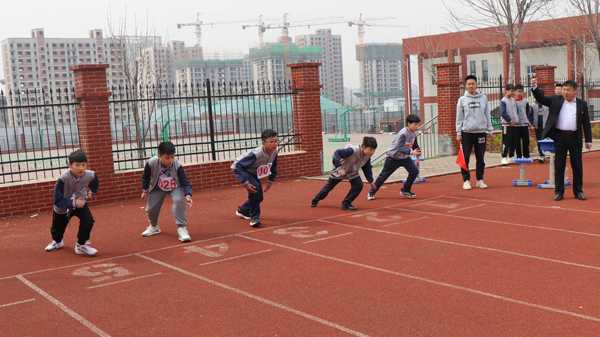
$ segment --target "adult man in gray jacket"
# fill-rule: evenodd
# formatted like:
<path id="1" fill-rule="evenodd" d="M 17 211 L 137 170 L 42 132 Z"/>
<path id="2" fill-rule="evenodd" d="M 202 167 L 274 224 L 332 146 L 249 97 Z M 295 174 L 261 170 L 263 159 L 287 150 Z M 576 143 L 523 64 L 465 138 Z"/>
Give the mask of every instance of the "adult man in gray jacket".
<path id="1" fill-rule="evenodd" d="M 488 102 L 487 95 L 480 93 L 477 89 L 477 77 L 471 74 L 465 78 L 465 84 L 466 90 L 463 96 L 459 98 L 457 105 L 456 118 L 456 127 L 457 139 L 462 145 L 465 161 L 468 167 L 471 154 L 474 148 L 476 159 L 476 169 L 477 187 L 483 189 L 488 188 L 483 179 L 484 175 L 485 163 L 484 159 L 487 137 L 493 130 L 490 108 Z M 470 171 L 461 170 L 463 178 L 463 189 L 467 190 L 471 190 L 470 175 Z"/>

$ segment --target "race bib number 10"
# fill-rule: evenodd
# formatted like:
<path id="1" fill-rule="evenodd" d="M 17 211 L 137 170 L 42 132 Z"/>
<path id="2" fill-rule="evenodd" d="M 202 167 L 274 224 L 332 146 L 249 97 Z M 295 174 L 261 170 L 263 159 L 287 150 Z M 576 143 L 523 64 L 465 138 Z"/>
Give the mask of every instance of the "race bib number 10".
<path id="1" fill-rule="evenodd" d="M 266 177 L 270 176 L 271 172 L 271 164 L 266 164 L 268 165 L 262 165 L 257 168 L 257 177 L 260 179 L 266 178 Z"/>

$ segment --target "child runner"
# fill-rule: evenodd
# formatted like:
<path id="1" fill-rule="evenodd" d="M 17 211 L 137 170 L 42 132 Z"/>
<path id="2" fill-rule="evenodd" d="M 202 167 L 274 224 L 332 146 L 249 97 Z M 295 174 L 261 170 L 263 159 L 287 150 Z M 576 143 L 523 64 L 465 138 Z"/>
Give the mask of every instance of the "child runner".
<path id="1" fill-rule="evenodd" d="M 518 125 L 515 129 L 515 136 L 512 144 L 515 146 L 517 157 L 526 158 L 530 158 L 530 151 L 529 147 L 530 143 L 529 134 L 529 129 L 531 126 L 530 120 L 532 115 L 530 106 L 524 95 L 524 86 L 518 83 L 515 87 L 515 102 L 517 107 L 518 119 Z"/>
<path id="2" fill-rule="evenodd" d="M 311 201 L 311 207 L 316 207 L 320 201 L 326 198 L 330 191 L 344 179 L 348 179 L 352 187 L 342 202 L 341 209 L 353 211 L 358 209 L 352 203 L 360 193 L 363 187 L 362 180 L 359 173 L 359 169 L 362 169 L 366 179 L 371 185 L 373 181 L 371 161 L 370 160 L 377 147 L 377 141 L 372 137 L 364 137 L 361 146 L 349 146 L 345 148 L 334 151 L 333 161 L 334 169 L 325 185 Z"/>
<path id="3" fill-rule="evenodd" d="M 77 244 L 76 242 L 74 249 L 76 254 L 90 256 L 95 256 L 99 251 L 92 247 L 89 242 L 90 234 L 94 223 L 94 219 L 88 206 L 88 202 L 98 190 L 99 186 L 99 180 L 93 171 L 87 169 L 87 155 L 81 150 L 76 150 L 69 155 L 68 159 L 69 163 L 69 168 L 58 179 L 55 186 L 54 194 L 53 217 L 51 231 L 53 241 L 45 248 L 48 253 L 64 247 L 63 236 L 70 219 L 74 216 L 78 217 L 80 221 Z"/>
<path id="4" fill-rule="evenodd" d="M 188 223 L 187 218 L 187 208 L 192 206 L 192 187 L 186 176 L 184 168 L 175 158 L 176 149 L 174 144 L 170 142 L 161 142 L 158 147 L 158 156 L 153 157 L 148 160 L 145 166 L 142 178 L 142 190 L 141 199 L 148 198 L 145 210 L 148 218 L 149 224 L 142 236 L 147 237 L 159 234 L 161 232 L 158 220 L 162 205 L 166 196 L 170 194 L 172 201 L 172 212 L 175 218 L 177 227 L 178 238 L 180 242 L 189 242 L 191 239 L 187 227 Z"/>
<path id="5" fill-rule="evenodd" d="M 384 166 L 381 172 L 369 191 L 367 200 L 375 200 L 375 195 L 378 190 L 385 182 L 399 167 L 403 167 L 407 170 L 409 174 L 401 191 L 402 195 L 407 198 L 415 198 L 417 195 L 410 191 L 413 184 L 418 175 L 419 170 L 410 156 L 421 156 L 421 150 L 417 142 L 416 131 L 421 120 L 417 115 L 410 114 L 406 118 L 406 125 L 394 138 L 390 147 L 387 151 Z"/>
<path id="6" fill-rule="evenodd" d="M 261 212 L 260 205 L 263 200 L 263 192 L 267 192 L 271 187 L 277 175 L 278 140 L 278 136 L 277 132 L 271 129 L 265 129 L 261 135 L 262 145 L 246 153 L 240 157 L 232 164 L 231 168 L 238 181 L 245 187 L 248 192 L 248 200 L 235 211 L 237 216 L 250 221 L 250 227 L 257 227 L 261 225 L 260 216 Z M 265 181 L 265 186 L 263 191 L 261 180 Z"/>
<path id="7" fill-rule="evenodd" d="M 515 120 L 517 113 L 515 102 L 513 98 L 514 94 L 514 86 L 508 83 L 505 87 L 505 94 L 500 103 L 500 107 L 502 124 L 502 142 L 503 146 L 501 164 L 504 165 L 508 165 L 510 161 L 509 158 L 514 157 L 514 149 L 512 142 L 514 131 L 514 126 L 510 124 Z"/>

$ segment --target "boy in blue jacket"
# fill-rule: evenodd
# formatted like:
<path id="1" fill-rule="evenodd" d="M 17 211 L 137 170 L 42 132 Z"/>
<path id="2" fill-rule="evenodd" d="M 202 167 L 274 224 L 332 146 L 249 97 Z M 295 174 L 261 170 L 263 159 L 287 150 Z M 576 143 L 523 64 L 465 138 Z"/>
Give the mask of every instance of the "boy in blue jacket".
<path id="1" fill-rule="evenodd" d="M 417 115 L 412 114 L 407 116 L 406 121 L 406 127 L 399 131 L 393 140 L 391 146 L 387 151 L 384 166 L 381 172 L 369 191 L 367 200 L 375 200 L 375 195 L 378 190 L 385 182 L 399 167 L 403 167 L 407 170 L 409 174 L 401 191 L 402 196 L 409 198 L 415 198 L 416 194 L 411 191 L 412 186 L 418 175 L 419 170 L 410 156 L 419 156 L 422 154 L 417 141 L 416 131 L 421 120 Z"/>
<path id="2" fill-rule="evenodd" d="M 366 179 L 371 185 L 373 181 L 371 158 L 375 152 L 377 147 L 377 142 L 375 138 L 371 137 L 364 137 L 361 146 L 351 146 L 341 149 L 336 150 L 333 157 L 334 170 L 332 171 L 326 184 L 311 201 L 311 207 L 316 207 L 320 201 L 326 198 L 330 191 L 338 185 L 342 180 L 348 179 L 352 187 L 342 202 L 341 209 L 346 210 L 353 211 L 358 209 L 352 203 L 359 195 L 363 187 L 363 183 L 358 170 L 362 169 Z"/>

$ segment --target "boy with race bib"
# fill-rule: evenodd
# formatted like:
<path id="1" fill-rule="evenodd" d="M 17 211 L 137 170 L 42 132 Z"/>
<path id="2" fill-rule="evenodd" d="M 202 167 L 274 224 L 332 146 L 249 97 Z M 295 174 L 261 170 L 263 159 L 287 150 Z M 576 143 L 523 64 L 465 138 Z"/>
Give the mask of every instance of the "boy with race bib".
<path id="1" fill-rule="evenodd" d="M 160 227 L 158 223 L 159 214 L 166 195 L 170 195 L 172 199 L 172 211 L 176 221 L 179 241 L 188 243 L 191 239 L 187 227 L 187 207 L 192 207 L 192 186 L 188 180 L 183 167 L 175 158 L 175 145 L 170 142 L 161 142 L 158 147 L 158 155 L 149 159 L 145 166 L 142 178 L 142 187 L 143 191 L 141 197 L 143 199 L 147 198 L 147 203 L 145 209 L 150 224 L 142 234 L 142 236 L 147 237 L 161 233 Z"/>
<path id="2" fill-rule="evenodd" d="M 261 212 L 260 205 L 263 200 L 263 192 L 267 192 L 270 188 L 277 175 L 277 167 L 278 145 L 277 132 L 271 129 L 265 129 L 261 135 L 262 145 L 248 152 L 241 156 L 232 164 L 231 168 L 236 178 L 248 192 L 248 200 L 236 209 L 236 216 L 250 221 L 250 227 L 257 227 L 261 225 L 260 216 Z M 265 183 L 264 190 L 262 185 L 261 180 Z"/>

